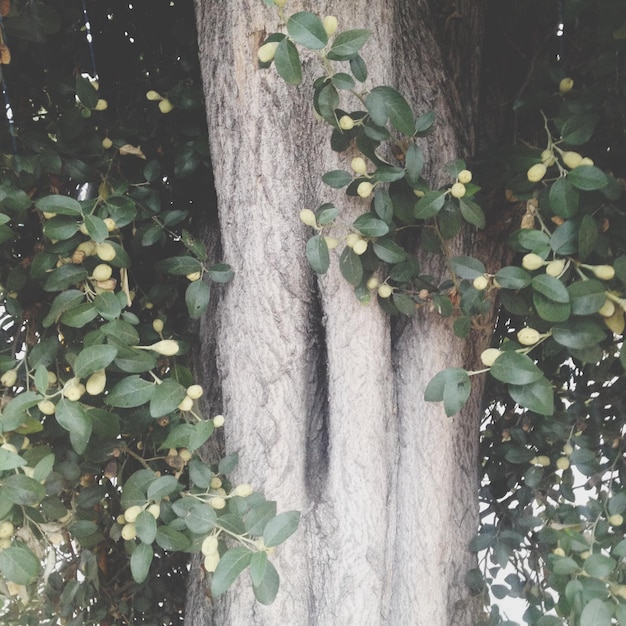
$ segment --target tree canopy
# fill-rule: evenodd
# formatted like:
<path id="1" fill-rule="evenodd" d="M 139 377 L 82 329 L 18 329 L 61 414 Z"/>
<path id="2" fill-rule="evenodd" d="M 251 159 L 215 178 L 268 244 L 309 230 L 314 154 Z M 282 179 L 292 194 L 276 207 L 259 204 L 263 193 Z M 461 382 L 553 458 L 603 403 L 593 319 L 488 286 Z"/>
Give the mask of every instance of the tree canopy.
<path id="1" fill-rule="evenodd" d="M 238 457 L 207 458 L 201 447 L 226 418 L 207 414 L 202 398 L 208 381 L 196 380 L 191 362 L 194 322 L 207 313 L 212 291 L 236 277 L 230 265 L 203 244 L 200 230 L 216 216 L 192 2 L 35 2 L 7 0 L 0 3 L 0 65 L 6 115 L 0 127 L 0 252 L 1 315 L 0 580 L 4 623 L 178 623 L 182 618 L 187 556 L 200 551 L 216 597 L 247 569 L 258 602 L 270 604 L 279 590 L 278 574 L 267 556 L 297 529 L 299 513 L 282 511 L 249 485 L 228 482 Z M 328 126 L 332 149 L 352 155 L 349 169 L 312 171 L 330 187 L 362 200 L 363 210 L 342 242 L 327 231 L 342 216 L 339 204 L 324 202 L 314 210 L 294 207 L 311 233 L 302 250 L 315 273 L 325 273 L 334 261 L 363 304 L 375 300 L 389 316 L 409 316 L 426 309 L 467 341 L 495 305 L 500 313 L 492 347 L 481 354 L 479 369 L 450 368 L 437 374 L 423 392 L 426 402 L 442 402 L 447 417 L 463 408 L 475 376 L 488 376 L 481 444 L 483 523 L 471 545 L 480 563 L 467 574 L 467 585 L 486 602 L 485 624 L 511 624 L 493 599 L 520 598 L 527 602 L 525 622 L 541 626 L 626 624 L 624 410 L 626 253 L 624 200 L 626 96 L 623 77 L 626 9 L 619 0 L 561 0 L 488 4 L 488 14 L 504 15 L 500 36 L 484 43 L 488 51 L 510 59 L 515 69 L 499 141 L 448 165 L 441 186 L 430 180 L 421 141 L 438 129 L 433 111 L 414 111 L 401 85 L 369 85 L 367 55 L 376 52 L 368 31 L 307 11 L 291 12 L 284 1 L 264 0 L 285 25 L 259 42 L 258 71 L 275 72 L 295 89 L 308 75 L 300 63 L 313 52 L 322 58 L 310 90 L 316 115 Z M 493 269 L 493 259 L 453 255 L 451 243 L 461 234 L 495 227 L 510 247 L 509 263 Z M 537 24 L 530 58 L 523 58 L 507 31 L 519 16 Z M 415 248 L 445 259 L 446 275 L 433 276 L 419 267 Z M 488 71 L 507 72 L 492 59 Z"/>

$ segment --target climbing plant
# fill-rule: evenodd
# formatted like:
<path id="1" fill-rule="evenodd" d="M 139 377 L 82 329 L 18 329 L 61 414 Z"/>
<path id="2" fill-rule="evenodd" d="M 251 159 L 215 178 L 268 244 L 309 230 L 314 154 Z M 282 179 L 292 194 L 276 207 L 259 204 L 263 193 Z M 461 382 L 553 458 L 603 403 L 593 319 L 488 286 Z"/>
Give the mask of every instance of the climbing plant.
<path id="1" fill-rule="evenodd" d="M 346 155 L 346 167 L 322 174 L 324 183 L 364 202 L 362 215 L 346 224 L 339 206 L 330 202 L 300 212 L 300 220 L 314 231 L 304 249 L 312 269 L 323 275 L 334 261 L 363 304 L 373 299 L 390 315 L 413 315 L 421 308 L 451 319 L 451 331 L 463 338 L 471 336 L 472 325 L 496 303 L 502 314 L 494 345 L 481 354 L 482 368 L 474 371 L 453 367 L 437 374 L 424 390 L 425 401 L 441 402 L 448 417 L 458 413 L 468 399 L 473 376 L 490 375 L 491 400 L 482 434 L 484 523 L 470 548 L 481 554 L 481 567 L 468 573 L 467 582 L 477 594 L 526 599 L 525 622 L 545 626 L 567 623 L 591 626 L 626 623 L 624 445 L 623 382 L 626 354 L 623 339 L 626 304 L 626 248 L 624 238 L 624 41 L 626 37 L 626 10 L 621 2 L 609 0 L 554 2 L 554 39 L 565 37 L 569 48 L 548 46 L 536 51 L 533 68 L 511 108 L 525 134 L 515 135 L 493 178 L 508 180 L 500 195 L 518 209 L 518 227 L 510 230 L 509 242 L 514 261 L 489 274 L 484 259 L 452 255 L 449 243 L 465 228 L 481 229 L 497 215 L 487 211 L 474 173 L 462 159 L 448 165 L 449 184 L 434 189 L 423 176 L 425 157 L 419 143 L 437 128 L 433 111 L 413 111 L 408 98 L 391 85 L 369 86 L 367 64 L 361 53 L 371 33 L 364 29 L 340 30 L 337 18 L 301 11 L 288 15 L 285 0 L 264 0 L 284 21 L 286 31 L 270 34 L 258 50 L 259 66 L 274 69 L 289 85 L 302 83 L 301 55 L 318 57 L 321 74 L 312 84 L 314 113 L 330 126 L 330 143 L 334 151 Z M 447 273 L 439 277 L 422 273 L 415 252 L 442 256 Z M 511 624 L 494 605 L 484 624 Z"/>
<path id="2" fill-rule="evenodd" d="M 151 2 L 149 10 L 98 2 L 88 16 L 86 3 L 7 1 L 0 3 L 0 65 L 6 115 L 0 130 L 0 385 L 0 621 L 5 624 L 69 623 L 82 624 L 181 623 L 189 553 L 201 553 L 214 596 L 223 593 L 243 569 L 249 567 L 254 592 L 260 603 L 270 603 L 278 591 L 279 577 L 267 556 L 297 528 L 299 513 L 282 512 L 249 484 L 232 484 L 227 477 L 237 464 L 237 455 L 208 459 L 198 451 L 225 419 L 216 407 L 203 404 L 204 391 L 190 370 L 189 320 L 198 319 L 208 308 L 211 291 L 234 277 L 230 266 L 213 257 L 192 233 L 200 208 L 208 212 L 210 169 L 204 112 L 190 3 Z"/>

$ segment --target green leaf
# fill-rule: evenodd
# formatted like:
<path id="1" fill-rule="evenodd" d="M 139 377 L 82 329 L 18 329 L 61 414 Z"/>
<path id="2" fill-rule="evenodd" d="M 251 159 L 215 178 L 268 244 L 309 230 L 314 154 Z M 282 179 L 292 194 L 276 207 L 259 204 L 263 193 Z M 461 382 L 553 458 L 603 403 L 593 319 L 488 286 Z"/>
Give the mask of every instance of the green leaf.
<path id="1" fill-rule="evenodd" d="M 185 294 L 185 301 L 188 313 L 191 319 L 199 319 L 207 310 L 210 299 L 210 286 L 200 279 L 192 282 L 188 285 Z"/>
<path id="2" fill-rule="evenodd" d="M 271 501 L 267 501 L 250 510 L 244 517 L 244 522 L 246 530 L 250 536 L 257 537 L 261 537 L 268 522 L 276 516 L 276 502 Z"/>
<path id="3" fill-rule="evenodd" d="M 276 546 L 282 543 L 295 532 L 298 526 L 300 518 L 300 512 L 296 511 L 288 511 L 280 514 L 268 522 L 263 531 L 263 539 L 266 547 L 271 547 Z"/>
<path id="4" fill-rule="evenodd" d="M 284 38 L 279 44 L 276 50 L 274 61 L 275 66 L 278 73 L 288 84 L 299 85 L 302 80 L 302 71 L 298 52 L 293 42 L 288 38 Z"/>
<path id="5" fill-rule="evenodd" d="M 60 426 L 69 432 L 72 446 L 77 453 L 81 454 L 85 451 L 91 435 L 92 429 L 92 422 L 87 412 L 80 403 L 71 401 L 66 398 L 62 398 L 56 405 L 55 417 Z"/>
<path id="6" fill-rule="evenodd" d="M 67 264 L 53 270 L 47 277 L 43 286 L 44 290 L 50 292 L 57 291 L 61 291 L 84 281 L 87 277 L 87 272 L 81 265 Z"/>
<path id="7" fill-rule="evenodd" d="M 159 526 L 157 532 L 156 542 L 162 549 L 170 551 L 183 551 L 187 549 L 191 542 L 186 535 L 170 526 Z"/>
<path id="8" fill-rule="evenodd" d="M 605 332 L 602 328 L 592 321 L 587 319 L 572 319 L 565 324 L 558 326 L 554 326 L 552 330 L 552 337 L 558 343 L 570 349 L 582 349 L 589 348 L 603 340 L 606 336 Z"/>
<path id="9" fill-rule="evenodd" d="M 268 560 L 266 551 L 261 551 L 253 554 L 250 564 L 250 574 L 253 586 L 260 586 L 263 580 L 267 567 Z"/>
<path id="10" fill-rule="evenodd" d="M 461 213 L 465 221 L 479 228 L 484 228 L 486 224 L 485 216 L 481 207 L 471 200 L 464 198 L 459 198 L 459 205 Z"/>
<path id="11" fill-rule="evenodd" d="M 329 251 L 325 239 L 320 235 L 315 235 L 308 240 L 306 246 L 306 256 L 313 271 L 319 274 L 324 274 L 328 270 L 330 263 Z"/>
<path id="12" fill-rule="evenodd" d="M 542 274 L 534 277 L 531 283 L 534 290 L 554 302 L 566 304 L 570 302 L 569 294 L 563 283 L 558 279 L 548 275 Z"/>
<path id="13" fill-rule="evenodd" d="M 134 581 L 139 584 L 143 583 L 147 578 L 153 558 L 153 547 L 148 542 L 137 545 L 134 549 L 130 558 L 130 563 L 131 573 Z M 151 518 L 152 516 L 148 513 Z"/>
<path id="14" fill-rule="evenodd" d="M 59 321 L 65 325 L 74 328 L 81 328 L 95 319 L 98 314 L 92 302 L 84 302 L 64 312 L 61 316 Z"/>
<path id="15" fill-rule="evenodd" d="M 10 450 L 0 448 L 0 472 L 9 470 L 17 468 L 28 464 L 26 460 L 18 454 Z"/>
<path id="16" fill-rule="evenodd" d="M 343 251 L 340 257 L 339 265 L 342 276 L 351 284 L 355 286 L 361 282 L 363 275 L 363 267 L 361 259 L 352 249 L 346 246 Z"/>
<path id="17" fill-rule="evenodd" d="M 83 291 L 79 290 L 67 290 L 58 294 L 53 301 L 47 314 L 42 321 L 43 328 L 48 328 L 58 320 L 65 311 L 72 309 L 84 301 L 85 295 Z"/>
<path id="18" fill-rule="evenodd" d="M 191 453 L 203 445 L 207 441 L 214 431 L 214 425 L 212 420 L 207 420 L 205 421 L 201 421 L 195 424 L 193 428 L 193 431 L 190 436 L 187 446 Z"/>
<path id="19" fill-rule="evenodd" d="M 180 384 L 173 379 L 169 378 L 156 385 L 151 395 L 150 402 L 150 413 L 151 417 L 156 418 L 164 416 L 176 410 L 179 405 L 186 395 L 186 389 Z"/>
<path id="20" fill-rule="evenodd" d="M 370 91 L 366 99 L 365 104 L 372 121 L 381 126 L 385 126 L 388 120 L 398 130 L 408 136 L 412 136 L 415 131 L 415 123 L 410 105 L 398 91 L 388 86 L 376 87 Z"/>
<path id="21" fill-rule="evenodd" d="M 0 553 L 0 571 L 7 580 L 19 585 L 28 585 L 34 582 L 38 577 L 41 571 L 41 561 L 35 555 L 26 545 L 20 543 L 4 549 Z"/>
<path id="22" fill-rule="evenodd" d="M 11 502 L 20 506 L 35 506 L 41 502 L 46 494 L 44 486 L 34 479 L 22 474 L 13 474 L 4 479 L 0 480 L 0 485 L 2 492 L 2 496 Z"/>
<path id="23" fill-rule="evenodd" d="M 597 312 L 604 304 L 606 299 L 606 288 L 600 281 L 593 279 L 582 280 L 571 283 L 567 288 L 570 296 L 572 315 L 590 315 Z"/>
<path id="24" fill-rule="evenodd" d="M 207 271 L 207 273 L 213 282 L 220 283 L 227 283 L 231 281 L 234 277 L 235 273 L 231 266 L 225 263 L 219 263 L 210 267 Z"/>
<path id="25" fill-rule="evenodd" d="M 327 55 L 328 60 L 339 61 L 352 60 L 370 37 L 371 31 L 364 29 L 354 29 L 337 34 Z M 352 67 L 352 70 L 356 78 L 362 82 L 365 80 L 367 73 L 363 72 L 363 68 L 359 66 L 361 76 L 357 76 Z"/>
<path id="26" fill-rule="evenodd" d="M 425 136 L 431 133 L 434 127 L 435 121 L 435 111 L 430 111 L 418 117 L 415 122 L 415 134 L 421 137 Z"/>
<path id="27" fill-rule="evenodd" d="M 541 379 L 526 385 L 519 385 L 509 384 L 508 389 L 511 398 L 521 406 L 542 415 L 552 415 L 554 412 L 554 393 L 552 388 L 549 383 L 545 378 Z"/>
<path id="28" fill-rule="evenodd" d="M 253 554 L 249 549 L 241 547 L 236 547 L 230 549 L 222 556 L 212 577 L 211 586 L 211 591 L 213 596 L 218 596 L 226 592 L 239 575 L 249 566 Z"/>
<path id="29" fill-rule="evenodd" d="M 567 219 L 577 215 L 579 204 L 579 194 L 568 178 L 562 177 L 554 182 L 550 189 L 549 196 L 549 201 L 552 211 L 557 215 Z"/>
<path id="30" fill-rule="evenodd" d="M 593 598 L 587 603 L 582 612 L 580 618 L 580 626 L 611 626 L 612 622 L 610 609 L 606 606 L 604 602 L 598 598 Z"/>
<path id="31" fill-rule="evenodd" d="M 362 234 L 367 237 L 381 237 L 385 235 L 389 232 L 389 226 L 383 221 L 375 217 L 371 213 L 367 213 L 360 216 L 353 222 L 352 226 Z"/>
<path id="32" fill-rule="evenodd" d="M 352 175 L 346 171 L 338 170 L 334 170 L 326 173 L 322 176 L 322 181 L 327 185 L 333 188 L 337 189 L 342 188 L 346 186 L 352 182 Z"/>
<path id="33" fill-rule="evenodd" d="M 562 322 L 566 320 L 570 317 L 571 307 L 569 303 L 558 303 L 544 296 L 540 293 L 535 292 L 533 295 L 533 303 L 538 314 L 541 318 L 549 322 Z"/>
<path id="34" fill-rule="evenodd" d="M 403 179 L 405 175 L 405 170 L 402 168 L 390 166 L 381 166 L 376 169 L 373 175 L 373 182 L 394 182 Z"/>
<path id="35" fill-rule="evenodd" d="M 202 269 L 202 265 L 200 261 L 194 257 L 190 256 L 178 256 L 162 260 L 156 264 L 157 269 L 173 275 L 185 275 L 201 271 Z"/>
<path id="36" fill-rule="evenodd" d="M 364 60 L 360 55 L 356 54 L 355 56 L 350 59 L 350 69 L 355 78 L 360 82 L 363 82 L 367 79 L 368 73 L 366 64 Z"/>
<path id="37" fill-rule="evenodd" d="M 263 605 L 270 605 L 274 600 L 278 592 L 280 581 L 279 576 L 275 568 L 271 562 L 266 561 L 263 576 L 260 582 L 257 583 L 253 577 L 253 591 L 256 599 Z M 254 562 L 254 556 L 261 554 L 265 555 L 264 551 L 254 554 L 253 559 Z M 257 566 L 257 574 L 261 566 Z M 257 559 L 262 561 L 262 556 Z M 252 573 L 252 562 L 251 563 L 251 575 Z"/>
<path id="38" fill-rule="evenodd" d="M 46 221 L 44 225 L 44 232 L 48 238 L 58 240 L 66 240 L 71 238 L 79 229 L 79 225 L 73 217 L 65 216 L 57 216 Z"/>
<path id="39" fill-rule="evenodd" d="M 413 214 L 416 219 L 427 219 L 436 215 L 444 205 L 446 198 L 446 191 L 432 191 L 427 193 L 416 203 Z"/>
<path id="40" fill-rule="evenodd" d="M 453 270 L 460 278 L 471 280 L 486 273 L 486 269 L 483 263 L 477 259 L 467 256 L 458 256 L 450 258 L 450 263 Z"/>
<path id="41" fill-rule="evenodd" d="M 106 398 L 106 403 L 113 407 L 122 408 L 129 408 L 136 407 L 149 402 L 154 392 L 156 386 L 154 383 L 143 380 L 139 376 L 136 375 L 125 378 L 115 385 Z"/>
<path id="42" fill-rule="evenodd" d="M 148 485 L 147 492 L 147 499 L 157 501 L 180 490 L 182 487 L 177 478 L 172 475 L 164 475 L 157 478 Z"/>
<path id="43" fill-rule="evenodd" d="M 63 215 L 78 216 L 82 216 L 82 211 L 80 203 L 73 198 L 61 195 L 49 195 L 38 199 L 35 203 L 36 208 L 41 211 Z"/>
<path id="44" fill-rule="evenodd" d="M 144 509 L 137 517 L 135 523 L 137 535 L 141 542 L 145 544 L 152 544 L 156 537 L 157 529 L 157 522 L 153 515 L 148 511 Z"/>
<path id="45" fill-rule="evenodd" d="M 128 346 L 133 346 L 139 344 L 139 336 L 133 325 L 123 320 L 115 320 L 101 326 L 100 330 L 108 337 L 115 339 Z"/>
<path id="46" fill-rule="evenodd" d="M 79 378 L 84 378 L 99 370 L 104 369 L 113 362 L 117 354 L 117 348 L 111 345 L 95 345 L 83 349 L 76 358 L 73 365 L 74 374 Z"/>
<path id="47" fill-rule="evenodd" d="M 27 411 L 38 403 L 44 397 L 33 391 L 25 391 L 20 393 L 8 402 L 0 414 L 0 432 L 6 432 L 15 430 L 21 426 L 29 417 Z"/>
<path id="48" fill-rule="evenodd" d="M 355 86 L 355 82 L 353 78 L 348 74 L 339 72 L 335 74 L 331 77 L 332 84 L 338 89 L 347 90 L 352 90 Z"/>
<path id="49" fill-rule="evenodd" d="M 217 522 L 217 516 L 213 508 L 208 504 L 200 502 L 196 502 L 188 508 L 184 520 L 188 529 L 195 534 L 201 535 L 206 534 L 214 528 Z"/>
<path id="50" fill-rule="evenodd" d="M 532 280 L 532 276 L 527 271 L 520 267 L 512 266 L 508 266 L 499 270 L 495 276 L 495 279 L 502 288 L 518 290 L 530 285 Z"/>
<path id="51" fill-rule="evenodd" d="M 84 106 L 89 109 L 94 109 L 99 99 L 98 93 L 91 82 L 87 79 L 81 76 L 77 76 L 75 85 L 77 97 Z"/>
<path id="52" fill-rule="evenodd" d="M 419 181 L 423 170 L 425 160 L 423 152 L 416 144 L 412 143 L 407 150 L 405 156 L 405 160 L 406 176 L 409 183 L 414 184 Z"/>
<path id="53" fill-rule="evenodd" d="M 401 293 L 394 293 L 391 299 L 394 305 L 398 310 L 402 314 L 410 316 L 416 314 L 417 310 L 415 301 L 407 294 Z"/>
<path id="54" fill-rule="evenodd" d="M 444 402 L 444 409 L 448 417 L 453 415 L 460 411 L 469 397 L 471 390 L 470 380 L 466 370 L 459 368 L 448 368 L 434 376 L 429 382 L 424 393 L 424 399 L 429 402 Z"/>
<path id="55" fill-rule="evenodd" d="M 238 462 L 238 453 L 236 452 L 225 456 L 219 461 L 218 468 L 218 473 L 223 474 L 228 474 L 232 472 L 237 466 Z"/>
<path id="56" fill-rule="evenodd" d="M 379 259 L 387 263 L 399 263 L 404 261 L 407 255 L 403 248 L 391 239 L 381 238 L 372 242 L 373 251 Z"/>
<path id="57" fill-rule="evenodd" d="M 539 380 L 543 377 L 543 373 L 535 364 L 531 358 L 524 354 L 519 353 L 515 351 L 505 351 L 497 358 L 491 367 L 490 373 L 493 377 L 502 382 L 518 385 L 526 385 Z"/>
<path id="58" fill-rule="evenodd" d="M 607 186 L 609 181 L 606 175 L 602 170 L 594 166 L 587 165 L 583 165 L 572 170 L 567 174 L 567 178 L 571 184 L 579 189 L 588 191 L 601 189 Z"/>
<path id="59" fill-rule="evenodd" d="M 89 235 L 93 241 L 100 242 L 104 242 L 108 236 L 108 230 L 104 220 L 94 215 L 86 215 L 84 219 L 84 223 Z"/>
<path id="60" fill-rule="evenodd" d="M 593 217 L 589 215 L 584 215 L 581 221 L 578 233 L 578 246 L 579 256 L 581 260 L 585 260 L 594 249 L 598 236 L 598 229 L 595 221 Z"/>
<path id="61" fill-rule="evenodd" d="M 600 579 L 609 577 L 611 573 L 615 570 L 617 563 L 614 559 L 599 553 L 593 553 L 584 561 L 583 568 L 589 575 Z"/>
<path id="62" fill-rule="evenodd" d="M 307 48 L 314 50 L 318 50 L 324 48 L 328 41 L 328 36 L 325 30 L 322 22 L 318 16 L 309 12 L 304 11 L 293 14 L 287 21 L 287 30 L 291 38 L 297 43 Z"/>

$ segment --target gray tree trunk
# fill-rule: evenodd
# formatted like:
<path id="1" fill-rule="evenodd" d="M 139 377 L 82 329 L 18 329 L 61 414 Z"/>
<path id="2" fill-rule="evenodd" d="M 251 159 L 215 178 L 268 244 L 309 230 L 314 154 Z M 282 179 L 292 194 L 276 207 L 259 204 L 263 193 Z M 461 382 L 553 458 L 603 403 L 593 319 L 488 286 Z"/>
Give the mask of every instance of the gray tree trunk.
<path id="1" fill-rule="evenodd" d="M 282 585 L 275 603 L 267 608 L 255 602 L 247 575 L 223 598 L 208 600 L 201 568 L 193 568 L 187 610 L 187 624 L 365 626 L 370 625 L 471 626 L 481 609 L 464 584 L 464 575 L 474 562 L 466 547 L 477 526 L 478 432 L 481 384 L 477 379 L 469 407 L 458 417 L 446 418 L 441 407 L 423 402 L 423 391 L 431 376 L 446 367 L 471 364 L 487 342 L 488 332 L 465 343 L 454 338 L 449 324 L 427 310 L 405 323 L 390 320 L 375 304 L 361 306 L 338 271 L 336 257 L 328 274 L 320 279 L 309 268 L 303 252 L 308 230 L 298 221 L 299 210 L 332 200 L 342 207 L 345 225 L 336 227 L 338 238 L 367 205 L 321 185 L 320 174 L 330 169 L 349 169 L 349 157 L 330 151 L 328 126 L 313 120 L 310 81 L 318 69 L 313 56 L 306 61 L 307 82 L 299 88 L 286 86 L 273 70 L 256 69 L 256 52 L 266 33 L 277 29 L 276 16 L 259 0 L 220 2 L 197 0 L 197 22 L 224 258 L 237 270 L 213 317 L 204 321 L 204 344 L 217 346 L 217 368 L 223 405 L 209 408 L 226 414 L 226 450 L 241 453 L 237 477 L 260 488 L 284 510 L 302 510 L 300 530 L 276 554 Z M 374 32 L 363 52 L 370 72 L 369 86 L 388 84 L 398 87 L 412 102 L 418 115 L 434 108 L 438 117 L 438 131 L 422 144 L 428 160 L 428 179 L 440 183 L 443 163 L 472 154 L 477 126 L 478 79 L 483 1 L 463 0 L 449 16 L 433 15 L 429 1 L 348 0 L 335 2 L 289 3 L 289 12 L 303 9 L 337 15 L 341 29 L 366 27 Z M 455 243 L 457 253 L 468 254 L 486 244 L 468 235 Z M 441 276 L 440 263 L 422 259 L 424 267 Z M 438 10 L 448 3 L 431 3 Z"/>

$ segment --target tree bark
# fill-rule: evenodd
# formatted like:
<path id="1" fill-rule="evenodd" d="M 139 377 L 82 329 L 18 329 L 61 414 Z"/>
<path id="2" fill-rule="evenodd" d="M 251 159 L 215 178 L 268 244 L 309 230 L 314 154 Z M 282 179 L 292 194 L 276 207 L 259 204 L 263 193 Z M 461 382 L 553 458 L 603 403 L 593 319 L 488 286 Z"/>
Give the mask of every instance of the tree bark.
<path id="1" fill-rule="evenodd" d="M 205 345 L 216 345 L 219 382 L 225 417 L 227 452 L 240 451 L 238 479 L 252 482 L 283 509 L 302 510 L 300 530 L 276 553 L 282 588 L 273 606 L 256 604 L 246 574 L 226 596 L 208 601 L 201 569 L 193 567 L 186 620 L 188 624 L 364 626 L 381 624 L 430 626 L 473 625 L 481 609 L 462 581 L 474 561 L 466 546 L 477 527 L 478 435 L 481 383 L 477 381 L 471 401 L 460 416 L 447 419 L 440 406 L 423 402 L 423 389 L 434 374 L 447 367 L 468 365 L 488 342 L 489 332 L 478 333 L 469 343 L 454 339 L 449 323 L 427 310 L 406 322 L 391 321 L 374 303 L 363 307 L 339 273 L 336 257 L 328 274 L 319 279 L 309 268 L 303 251 L 308 230 L 298 221 L 299 210 L 333 199 L 342 209 L 342 222 L 334 236 L 342 237 L 353 219 L 367 209 L 363 201 L 354 201 L 321 185 L 320 174 L 330 169 L 348 169 L 349 158 L 330 151 L 327 126 L 312 119 L 310 80 L 317 70 L 313 56 L 304 62 L 308 81 L 298 88 L 285 85 L 275 72 L 256 69 L 256 52 L 266 34 L 278 28 L 275 15 L 258 0 L 221 3 L 196 1 L 196 14 L 223 251 L 237 273 L 212 318 L 205 325 Z M 373 33 L 363 52 L 370 74 L 367 85 L 395 85 L 410 99 L 418 115 L 434 108 L 438 117 L 438 131 L 421 144 L 428 160 L 428 179 L 437 186 L 445 162 L 472 154 L 477 126 L 479 56 L 483 3 L 469 0 L 455 3 L 455 15 L 440 15 L 441 3 L 374 0 L 354 0 L 342 3 L 316 2 L 314 6 L 288 6 L 289 11 L 304 9 L 337 15 L 341 29 L 368 27 Z M 467 234 L 454 243 L 456 254 L 470 254 L 486 242 Z M 442 275 L 441 262 L 419 257 L 425 272 Z"/>

